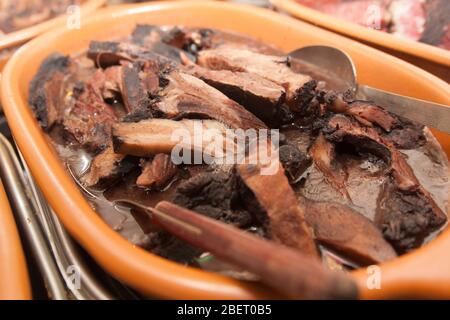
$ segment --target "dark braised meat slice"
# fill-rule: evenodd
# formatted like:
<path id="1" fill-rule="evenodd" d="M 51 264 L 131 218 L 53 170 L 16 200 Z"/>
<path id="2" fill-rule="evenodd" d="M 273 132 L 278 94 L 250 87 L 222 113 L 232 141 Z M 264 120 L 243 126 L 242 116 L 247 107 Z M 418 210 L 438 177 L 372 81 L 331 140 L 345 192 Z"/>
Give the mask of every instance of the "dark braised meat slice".
<path id="1" fill-rule="evenodd" d="M 199 174 L 184 182 L 177 188 L 176 193 L 172 201 L 176 204 L 195 211 L 212 218 L 229 223 L 241 228 L 245 228 L 250 226 L 253 220 L 252 216 L 249 212 L 242 208 L 238 186 L 238 179 L 232 170 L 226 170 L 209 171 Z"/>
<path id="2" fill-rule="evenodd" d="M 430 194 L 419 182 L 412 169 L 407 162 L 404 155 L 396 149 L 394 145 L 380 136 L 375 129 L 368 127 L 363 127 L 356 121 L 344 115 L 337 115 L 331 118 L 325 131 L 325 137 L 331 141 L 349 143 L 359 150 L 366 150 L 383 159 L 388 165 L 387 173 L 392 177 L 389 182 L 390 186 L 385 188 L 391 192 L 384 192 L 380 197 L 376 220 L 377 224 L 381 229 L 387 240 L 391 242 L 398 251 L 402 252 L 413 248 L 422 243 L 424 237 L 443 225 L 447 219 L 445 213 L 439 208 Z"/>
<path id="3" fill-rule="evenodd" d="M 257 129 L 266 128 L 266 125 L 254 115 L 248 111 L 243 107 L 203 81 L 197 78 L 182 72 L 174 71 L 164 76 L 168 83 L 163 90 L 158 94 L 158 98 L 153 107 L 159 110 L 169 118 L 197 117 L 202 118 L 213 119 L 223 123 L 232 128 L 241 129 Z"/>
<path id="4" fill-rule="evenodd" d="M 154 187 L 160 190 L 164 188 L 173 178 L 177 173 L 177 167 L 173 163 L 170 156 L 165 154 L 157 154 L 152 160 L 141 163 L 142 171 L 140 175 L 137 179 L 136 184 L 141 187 Z"/>
<path id="5" fill-rule="evenodd" d="M 314 256 L 318 256 L 318 251 L 314 242 L 312 229 L 305 220 L 305 206 L 300 204 L 295 194 L 290 185 L 283 169 L 279 162 L 274 159 L 271 164 L 276 171 L 266 175 L 262 174 L 261 165 L 255 164 L 242 164 L 236 166 L 238 173 L 246 185 L 253 193 L 261 207 L 266 213 L 268 217 L 268 231 L 273 239 L 285 245 L 298 249 L 307 254 Z"/>
<path id="6" fill-rule="evenodd" d="M 290 183 L 297 183 L 305 171 L 311 164 L 311 159 L 307 155 L 300 151 L 298 147 L 290 144 L 284 144 L 278 149 L 280 161 L 283 167 L 288 178 Z"/>
<path id="7" fill-rule="evenodd" d="M 69 57 L 58 54 L 54 54 L 45 59 L 38 71 L 38 72 L 31 82 L 29 92 L 29 101 L 34 113 L 40 124 L 45 129 L 50 129 L 54 123 L 60 121 L 62 116 L 62 112 L 65 105 L 64 98 L 65 90 L 64 80 L 68 75 L 71 63 Z"/>
<path id="8" fill-rule="evenodd" d="M 228 97 L 243 106 L 248 110 L 266 123 L 270 123 L 274 121 L 274 117 L 285 100 L 285 91 L 283 87 L 256 74 L 244 72 L 234 72 L 227 70 L 211 70 L 195 65 L 190 65 L 184 70 L 192 75 L 201 79 L 211 86 L 220 91 Z"/>
<path id="9" fill-rule="evenodd" d="M 324 138 L 323 134 L 321 132 L 311 147 L 309 151 L 311 157 L 315 165 L 323 174 L 328 183 L 345 197 L 346 199 L 351 201 L 350 197 L 347 190 L 345 183 L 346 177 L 344 170 L 340 166 L 336 159 L 335 145 Z"/>
<path id="10" fill-rule="evenodd" d="M 313 236 L 315 240 L 361 264 L 379 263 L 395 258 L 396 254 L 389 243 L 385 241 L 382 234 L 372 222 L 347 206 L 340 204 L 328 202 L 313 202 L 301 196 L 297 197 L 283 176 L 282 168 L 275 174 L 267 175 L 258 174 L 260 166 L 256 165 L 238 165 L 237 169 L 245 183 L 254 194 L 246 194 L 246 201 L 252 201 L 252 197 L 256 198 L 257 204 L 253 203 L 250 207 L 255 210 L 259 220 L 264 221 L 263 214 L 267 216 L 266 224 L 270 235 L 276 240 L 286 245 L 305 250 L 304 243 Z M 270 185 L 276 185 L 278 188 L 266 188 Z"/>
<path id="11" fill-rule="evenodd" d="M 444 224 L 446 220 L 446 216 L 435 214 L 440 210 L 435 204 L 430 202 L 430 197 L 420 191 L 408 193 L 397 189 L 394 184 L 386 183 L 383 188 L 378 200 L 379 202 L 376 213 L 375 222 L 381 229 L 386 239 L 390 241 L 398 251 L 402 253 L 418 247 L 422 244 L 423 240 L 432 232 Z"/>
<path id="12" fill-rule="evenodd" d="M 355 211 L 344 205 L 334 203 L 306 201 L 305 217 L 307 222 L 313 229 L 316 240 L 330 248 L 344 255 L 353 261 L 362 265 L 366 265 L 375 264 L 394 259 L 397 256 L 390 244 L 383 238 L 383 234 L 380 231 L 371 221 Z"/>
<path id="13" fill-rule="evenodd" d="M 75 139 L 78 143 L 93 153 L 97 153 L 105 148 L 110 144 L 111 130 L 112 124 L 116 123 L 121 114 L 118 110 L 105 102 L 103 96 L 104 90 L 104 82 L 98 80 L 98 76 L 104 80 L 104 78 L 100 70 L 91 78 L 85 83 L 79 95 L 73 99 L 71 104 L 65 106 L 63 122 L 64 127 Z"/>
<path id="14" fill-rule="evenodd" d="M 246 72 L 255 74 L 281 86 L 286 90 L 286 96 L 287 102 L 290 106 L 294 106 L 294 100 L 298 93 L 305 84 L 311 80 L 309 76 L 296 73 L 289 68 L 288 61 L 286 57 L 273 56 L 256 53 L 248 50 L 224 47 L 216 49 L 204 50 L 199 53 L 197 63 L 201 66 L 213 70 L 227 70 L 235 72 Z"/>
<path id="15" fill-rule="evenodd" d="M 424 125 L 417 123 L 403 117 L 397 116 L 399 122 L 397 126 L 393 128 L 393 130 L 387 134 L 383 135 L 384 138 L 391 142 L 399 149 L 414 149 L 424 145 L 426 143 L 426 139 L 424 131 L 425 128 Z"/>
<path id="16" fill-rule="evenodd" d="M 122 89 L 122 100 L 128 113 L 143 109 L 148 108 L 151 102 L 148 92 L 154 92 L 158 90 L 159 83 L 158 74 L 150 70 L 142 74 L 141 72 L 143 65 L 139 62 L 138 62 L 124 64 L 121 68 L 121 81 L 120 85 Z M 141 80 L 141 73 L 143 79 Z"/>
<path id="17" fill-rule="evenodd" d="M 175 49 L 181 49 L 190 54 L 196 54 L 199 50 L 211 47 L 211 40 L 210 36 L 214 33 L 209 29 L 191 29 L 175 27 L 171 27 L 166 29 L 163 29 L 157 26 L 149 25 L 138 25 L 133 32 L 132 37 L 132 42 L 148 48 L 152 48 L 154 50 L 159 48 L 172 48 L 173 52 L 179 52 Z"/>
<path id="18" fill-rule="evenodd" d="M 156 61 L 159 65 L 159 69 L 169 69 L 174 66 L 174 63 L 169 59 L 148 49 L 131 43 L 123 42 L 113 42 L 107 41 L 103 42 L 97 41 L 92 41 L 89 46 L 87 56 L 95 62 L 97 66 L 104 68 L 114 65 L 119 65 L 123 61 L 128 61 L 130 62 L 138 60 L 145 61 Z"/>
<path id="19" fill-rule="evenodd" d="M 131 171 L 135 167 L 135 163 L 130 160 L 124 160 L 126 156 L 124 155 L 115 153 L 112 147 L 108 147 L 102 152 L 93 158 L 88 172 L 81 177 L 82 183 L 88 187 L 104 187 L 115 181 L 125 174 Z"/>
<path id="20" fill-rule="evenodd" d="M 407 119 L 391 113 L 370 101 L 354 100 L 343 95 L 331 91 L 326 93 L 322 92 L 323 97 L 319 99 L 326 103 L 329 110 L 335 113 L 344 113 L 352 116 L 364 126 L 379 128 L 378 132 L 387 140 L 393 143 L 398 149 L 413 149 L 423 145 L 426 141 L 424 133 L 424 126 Z"/>
<path id="21" fill-rule="evenodd" d="M 146 157 L 160 153 L 170 154 L 176 145 L 181 146 L 189 150 L 199 148 L 206 152 L 208 146 L 215 142 L 219 143 L 218 147 L 225 148 L 226 136 L 225 138 L 227 128 L 219 122 L 212 120 L 193 120 L 185 119 L 178 121 L 163 119 L 150 119 L 134 123 L 118 123 L 113 126 L 112 133 L 113 144 L 115 152 L 135 156 Z M 215 135 L 220 135 L 224 138 L 211 141 L 207 141 L 201 137 L 195 136 L 209 131 Z M 200 145 L 193 144 L 200 137 Z M 235 144 L 232 140 L 231 145 Z"/>

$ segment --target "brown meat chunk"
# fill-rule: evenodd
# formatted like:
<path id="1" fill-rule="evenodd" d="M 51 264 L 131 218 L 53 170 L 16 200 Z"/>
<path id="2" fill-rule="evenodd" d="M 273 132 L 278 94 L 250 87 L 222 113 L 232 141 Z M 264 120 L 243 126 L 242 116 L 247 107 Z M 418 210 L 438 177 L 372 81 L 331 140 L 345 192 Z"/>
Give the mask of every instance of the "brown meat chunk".
<path id="1" fill-rule="evenodd" d="M 63 124 L 65 128 L 75 139 L 79 144 L 94 152 L 98 152 L 106 148 L 110 143 L 111 132 L 111 127 L 113 123 L 117 122 L 119 114 L 114 108 L 106 103 L 103 98 L 103 83 L 98 81 L 94 73 L 94 77 L 89 80 L 85 85 L 80 95 L 64 112 Z"/>
<path id="2" fill-rule="evenodd" d="M 314 202 L 308 201 L 305 212 L 305 217 L 307 222 L 313 229 L 316 240 L 351 259 L 355 262 L 364 265 L 376 264 L 396 258 L 396 253 L 388 242 L 384 239 L 382 234 L 378 228 L 369 220 L 357 212 L 344 205 L 334 203 L 318 202 Z"/>
<path id="3" fill-rule="evenodd" d="M 382 158 L 389 166 L 388 172 L 392 177 L 385 189 L 390 191 L 380 194 L 379 207 L 377 214 L 377 224 L 382 230 L 384 235 L 394 246 L 399 251 L 408 250 L 421 244 L 425 236 L 429 234 L 445 223 L 447 219 L 446 215 L 438 206 L 430 194 L 420 183 L 402 153 L 397 150 L 393 144 L 379 136 L 375 129 L 368 127 L 363 127 L 358 123 L 350 118 L 342 115 L 335 115 L 329 122 L 326 135 L 327 139 L 336 142 L 346 142 L 361 150 L 366 150 Z"/>
<path id="4" fill-rule="evenodd" d="M 426 141 L 424 133 L 424 126 L 415 122 L 391 113 L 369 101 L 353 100 L 343 95 L 332 92 L 326 92 L 323 98 L 329 110 L 336 113 L 342 113 L 353 116 L 361 125 L 371 127 L 380 128 L 383 130 L 378 130 L 379 134 L 392 143 L 398 148 L 403 149 L 413 149 L 423 145 Z"/>
<path id="5" fill-rule="evenodd" d="M 305 84 L 312 79 L 308 76 L 296 73 L 289 68 L 288 61 L 286 57 L 273 56 L 261 54 L 246 50 L 233 48 L 221 47 L 222 48 L 200 51 L 198 57 L 198 64 L 203 67 L 213 70 L 227 70 L 235 72 L 245 72 L 252 73 L 271 81 L 283 87 L 286 91 L 287 102 L 292 106 L 297 93 Z"/>
<path id="6" fill-rule="evenodd" d="M 163 154 L 157 154 L 152 160 L 147 162 L 143 163 L 142 167 L 142 171 L 141 175 L 137 179 L 136 184 L 141 187 L 154 187 L 158 189 L 164 188 L 172 179 L 177 173 L 177 167 L 173 163 L 169 155 Z"/>
<path id="7" fill-rule="evenodd" d="M 141 63 L 137 62 L 133 63 L 128 63 L 122 67 L 121 78 L 122 97 L 126 111 L 131 112 L 148 107 L 150 104 L 150 99 L 147 93 L 147 89 L 144 84 L 140 77 L 141 67 Z M 157 76 L 153 74 L 155 78 Z"/>
<path id="8" fill-rule="evenodd" d="M 97 66 L 104 68 L 114 65 L 120 65 L 121 61 L 127 61 L 131 62 L 139 60 L 142 61 L 154 61 L 158 63 L 161 69 L 170 68 L 174 66 L 173 62 L 169 59 L 146 48 L 131 43 L 123 42 L 115 42 L 105 41 L 107 42 L 92 41 L 89 46 L 87 56 L 95 62 Z"/>
<path id="9" fill-rule="evenodd" d="M 219 91 L 210 86 L 203 81 L 197 78 L 182 72 L 174 71 L 166 76 L 168 83 L 165 87 L 159 94 L 159 101 L 155 103 L 154 107 L 163 113 L 169 118 L 177 118 L 197 116 L 198 117 L 213 119 L 223 123 L 232 128 L 239 129 L 257 129 L 266 128 L 265 124 L 242 106 L 227 97 Z"/>
<path id="10" fill-rule="evenodd" d="M 114 181 L 124 174 L 130 171 L 134 167 L 134 163 L 124 161 L 125 155 L 115 153 L 111 146 L 95 157 L 92 161 L 88 172 L 81 177 L 81 180 L 84 185 L 88 187 L 101 187 Z"/>
<path id="11" fill-rule="evenodd" d="M 64 80 L 68 74 L 71 63 L 69 57 L 63 56 L 59 54 L 54 54 L 45 59 L 38 71 L 36 75 L 30 83 L 29 96 L 29 102 L 41 126 L 45 129 L 50 129 L 54 123 L 60 121 L 62 116 L 62 109 L 65 105 L 64 98 L 65 89 Z"/>
<path id="12" fill-rule="evenodd" d="M 177 188 L 176 193 L 172 200 L 176 204 L 195 211 L 211 218 L 230 223 L 241 228 L 249 227 L 252 221 L 252 217 L 250 213 L 242 208 L 238 186 L 238 179 L 234 172 L 222 170 L 216 171 L 209 171 L 198 174 L 183 183 Z"/>
<path id="13" fill-rule="evenodd" d="M 194 65 L 190 65 L 184 70 L 190 74 L 201 79 L 211 86 L 220 91 L 228 97 L 243 106 L 248 110 L 266 123 L 272 122 L 275 115 L 285 99 L 285 91 L 283 87 L 258 75 L 245 72 L 234 72 L 226 70 L 211 70 Z"/>
<path id="14" fill-rule="evenodd" d="M 119 123 L 113 126 L 112 134 L 114 149 L 117 153 L 146 157 L 160 153 L 170 154 L 175 146 L 180 145 L 190 150 L 194 149 L 194 151 L 199 149 L 206 152 L 211 143 L 219 143 L 218 147 L 225 148 L 225 144 L 221 143 L 226 141 L 225 135 L 227 128 L 217 121 L 211 120 L 193 120 L 185 119 L 180 121 L 176 121 L 164 119 L 151 119 L 142 121 L 135 123 Z M 207 141 L 196 135 L 204 133 L 208 130 L 213 130 L 214 135 L 219 135 L 224 139 L 220 140 L 217 136 L 217 140 Z M 173 135 L 177 133 L 183 134 L 182 141 L 178 137 L 175 140 Z M 198 139 L 200 139 L 200 144 L 194 144 Z M 230 141 L 230 145 L 234 145 L 234 141 Z M 184 141 L 185 138 L 190 141 Z"/>
<path id="15" fill-rule="evenodd" d="M 345 197 L 346 199 L 351 201 L 350 197 L 347 190 L 345 183 L 346 175 L 342 168 L 339 165 L 335 158 L 336 157 L 335 150 L 335 146 L 324 138 L 323 134 L 319 134 L 318 138 L 314 142 L 309 151 L 312 159 L 315 165 L 323 174 L 328 183 Z"/>
<path id="16" fill-rule="evenodd" d="M 282 167 L 275 159 L 270 165 L 276 167 L 276 174 L 261 175 L 261 165 L 247 164 L 237 165 L 237 171 L 246 185 L 254 194 L 259 203 L 266 213 L 269 219 L 269 224 L 268 229 L 273 239 L 285 245 L 298 249 L 307 254 L 317 256 L 318 254 L 316 246 L 314 242 L 312 230 L 305 219 L 305 206 L 300 204 L 295 194 L 290 185 Z"/>

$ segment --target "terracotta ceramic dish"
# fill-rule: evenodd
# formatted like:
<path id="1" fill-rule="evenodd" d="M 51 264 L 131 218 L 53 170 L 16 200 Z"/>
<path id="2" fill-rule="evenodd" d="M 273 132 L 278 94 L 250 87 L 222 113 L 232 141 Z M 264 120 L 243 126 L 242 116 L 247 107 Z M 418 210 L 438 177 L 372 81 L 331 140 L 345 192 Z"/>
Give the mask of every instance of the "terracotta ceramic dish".
<path id="1" fill-rule="evenodd" d="M 335 18 L 329 15 L 300 4 L 293 0 L 270 0 L 276 7 L 290 14 L 303 20 L 327 29 L 362 41 L 424 68 L 450 82 L 450 51 L 441 48 L 392 35 L 384 32 L 367 28 L 341 19 Z"/>
<path id="2" fill-rule="evenodd" d="M 33 26 L 9 33 L 0 37 L 0 51 L 2 50 L 20 45 L 42 33 L 52 28 L 64 25 L 65 21 L 67 21 L 67 16 L 60 16 L 43 22 Z M 81 13 L 81 19 L 82 19 L 92 12 L 105 4 L 106 0 L 81 0 L 81 7 L 80 5 Z M 0 59 L 0 72 L 6 63 L 9 57 L 10 56 Z"/>
<path id="3" fill-rule="evenodd" d="M 26 263 L 21 243 L 12 212 L 10 208 L 8 200 L 1 182 L 0 183 L 0 300 L 20 300 L 31 299 L 31 292 Z"/>
<path id="4" fill-rule="evenodd" d="M 85 21 L 81 30 L 53 30 L 32 41 L 19 50 L 5 67 L 2 86 L 2 100 L 7 118 L 15 138 L 39 185 L 66 228 L 95 259 L 111 274 L 143 293 L 162 298 L 220 299 L 239 298 L 266 298 L 275 296 L 268 288 L 253 285 L 181 265 L 161 258 L 132 245 L 106 225 L 86 201 L 58 158 L 35 119 L 27 103 L 29 83 L 43 59 L 53 52 L 58 51 L 68 54 L 87 48 L 91 39 L 101 40 L 130 34 L 136 23 L 182 25 L 227 29 L 249 35 L 278 46 L 286 51 L 306 45 L 319 44 L 333 45 L 345 50 L 353 57 L 360 74 L 361 81 L 373 86 L 450 105 L 450 85 L 416 67 L 359 43 L 265 9 L 217 2 L 156 2 L 144 5 L 111 8 L 100 11 Z M 430 244 L 416 251 L 381 266 L 381 290 L 368 290 L 366 285 L 367 275 L 365 270 L 355 271 L 354 276 L 360 286 L 362 298 L 427 297 L 450 298 L 450 232 L 446 231 Z M 450 139 L 446 135 L 436 134 L 447 153 L 450 154 Z"/>

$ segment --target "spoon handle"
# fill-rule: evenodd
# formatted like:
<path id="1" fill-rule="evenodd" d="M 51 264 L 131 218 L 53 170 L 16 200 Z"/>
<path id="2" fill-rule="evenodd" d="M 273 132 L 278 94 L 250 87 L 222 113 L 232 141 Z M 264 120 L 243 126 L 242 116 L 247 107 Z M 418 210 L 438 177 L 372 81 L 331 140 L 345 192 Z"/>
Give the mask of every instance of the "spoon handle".
<path id="1" fill-rule="evenodd" d="M 448 106 L 400 95 L 363 85 L 359 85 L 357 94 L 358 98 L 362 98 L 371 100 L 393 113 L 421 123 L 429 127 L 437 129 L 446 133 L 450 133 L 450 107 Z"/>
<path id="2" fill-rule="evenodd" d="M 350 277 L 343 273 L 327 270 L 318 259 L 292 249 L 258 237 L 216 220 L 201 215 L 168 202 L 160 202 L 155 209 L 147 208 L 153 215 L 153 219 L 167 231 L 204 250 L 260 276 L 261 281 L 289 297 L 296 299 L 352 299 L 357 297 L 357 287 Z"/>

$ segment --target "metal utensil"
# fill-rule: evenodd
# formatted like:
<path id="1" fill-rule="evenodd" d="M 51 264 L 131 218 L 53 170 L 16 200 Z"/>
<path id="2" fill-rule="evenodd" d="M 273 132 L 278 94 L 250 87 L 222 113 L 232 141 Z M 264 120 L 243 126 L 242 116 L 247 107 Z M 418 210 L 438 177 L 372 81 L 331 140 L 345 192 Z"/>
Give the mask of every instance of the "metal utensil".
<path id="1" fill-rule="evenodd" d="M 328 46 L 317 45 L 315 46 L 309 46 L 294 50 L 288 54 L 294 64 L 297 59 L 320 68 L 327 71 L 327 73 L 341 79 L 347 87 L 353 90 L 357 98 L 370 100 L 390 111 L 398 115 L 402 116 L 450 134 L 450 107 L 448 106 L 414 98 L 400 95 L 374 88 L 364 85 L 358 84 L 356 68 L 350 56 L 340 49 Z"/>

